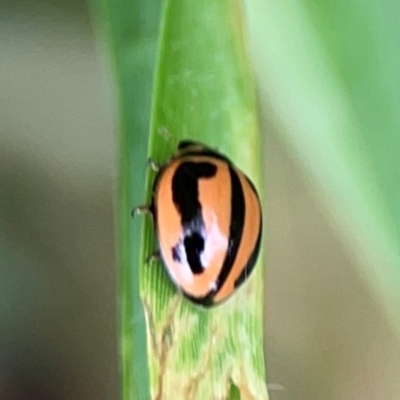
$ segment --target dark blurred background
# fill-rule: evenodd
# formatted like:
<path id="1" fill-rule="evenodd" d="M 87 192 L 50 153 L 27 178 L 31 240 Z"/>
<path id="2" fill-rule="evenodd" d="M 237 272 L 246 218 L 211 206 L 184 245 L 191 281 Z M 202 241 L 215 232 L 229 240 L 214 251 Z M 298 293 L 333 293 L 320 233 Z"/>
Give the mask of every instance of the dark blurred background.
<path id="1" fill-rule="evenodd" d="M 1 53 L 0 70 L 0 313 L 0 400 L 118 399 L 118 372 L 116 334 L 116 272 L 114 256 L 113 197 L 115 170 L 115 125 L 113 121 L 109 77 L 98 53 L 87 4 L 83 0 L 54 1 L 7 0 L 2 2 L 0 30 Z"/>
<path id="2" fill-rule="evenodd" d="M 112 82 L 104 55 L 99 52 L 87 4 L 82 0 L 2 1 L 0 29 L 1 56 L 0 63 L 0 400 L 119 399 L 116 312 L 116 268 L 114 256 L 113 202 L 115 175 L 115 143 L 116 127 L 111 86 Z M 260 92 L 263 130 L 265 134 L 265 160 L 267 199 L 266 209 L 268 232 L 265 238 L 268 257 L 266 293 L 266 360 L 272 400 L 384 400 L 400 398 L 400 339 L 390 327 L 357 272 L 359 268 L 329 224 L 309 185 L 308 178 L 299 170 L 296 158 L 279 140 L 279 129 Z"/>

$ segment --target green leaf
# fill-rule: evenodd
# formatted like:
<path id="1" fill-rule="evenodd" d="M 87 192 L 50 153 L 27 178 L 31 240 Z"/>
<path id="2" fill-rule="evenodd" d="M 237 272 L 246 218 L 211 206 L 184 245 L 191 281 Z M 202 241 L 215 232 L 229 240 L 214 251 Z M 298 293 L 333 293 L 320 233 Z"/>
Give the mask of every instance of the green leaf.
<path id="1" fill-rule="evenodd" d="M 160 162 L 166 161 L 174 152 L 180 138 L 198 140 L 225 153 L 261 188 L 260 145 L 253 80 L 247 52 L 242 5 L 240 1 L 223 1 L 203 0 L 189 3 L 166 1 L 160 41 L 151 125 L 149 130 L 151 81 L 153 72 L 159 3 L 153 1 L 101 0 L 96 5 L 101 28 L 107 40 L 115 77 L 120 121 L 118 194 L 117 209 L 117 245 L 121 274 L 120 282 L 122 381 L 122 395 L 125 400 L 160 399 L 268 399 L 265 381 L 262 328 L 263 324 L 262 293 L 263 271 L 262 254 L 252 276 L 227 302 L 212 309 L 202 309 L 191 304 L 173 287 L 162 265 L 146 265 L 144 260 L 155 248 L 154 229 L 150 220 L 146 219 L 140 234 L 140 220 L 130 220 L 130 208 L 145 201 L 145 162 L 147 155 Z M 149 170 L 147 178 L 147 201 L 149 201 L 154 174 Z M 150 144 L 148 153 L 143 146 L 148 137 Z M 144 334 L 144 314 L 147 322 L 147 338 Z M 149 355 L 148 362 L 145 353 L 146 347 Z M 140 278 L 140 300 L 138 290 Z"/>
<path id="2" fill-rule="evenodd" d="M 145 169 L 151 105 L 151 97 L 157 48 L 160 14 L 160 0 L 100 0 L 93 2 L 93 9 L 101 37 L 101 44 L 105 41 L 107 45 L 104 49 L 110 60 L 115 83 L 114 87 L 119 119 L 118 152 L 118 187 L 116 203 L 116 243 L 120 277 L 119 291 L 120 323 L 120 343 L 122 382 L 121 392 L 123 399 L 145 400 L 150 398 L 146 348 L 147 344 L 145 321 L 142 304 L 139 297 L 139 248 L 141 224 L 139 220 L 132 222 L 131 213 L 133 206 L 141 203 L 144 199 Z"/>
<path id="3" fill-rule="evenodd" d="M 245 38 L 242 5 L 240 1 L 224 1 L 205 0 L 193 2 L 166 1 L 153 108 L 149 154 L 156 162 L 164 162 L 174 153 L 179 140 L 188 138 L 206 143 L 226 154 L 261 188 L 259 138 L 254 87 Z M 148 267 L 143 261 L 155 248 L 154 227 L 149 219 L 144 226 L 141 257 L 141 294 L 148 323 L 151 392 L 154 399 L 187 399 L 238 398 L 238 394 L 244 399 L 267 399 L 263 354 L 262 328 L 263 324 L 262 295 L 263 270 L 261 256 L 254 273 L 243 287 L 225 303 L 211 309 L 203 309 L 190 303 L 174 288 L 161 264 Z M 154 172 L 149 172 L 147 180 L 148 201 L 150 201 Z"/>

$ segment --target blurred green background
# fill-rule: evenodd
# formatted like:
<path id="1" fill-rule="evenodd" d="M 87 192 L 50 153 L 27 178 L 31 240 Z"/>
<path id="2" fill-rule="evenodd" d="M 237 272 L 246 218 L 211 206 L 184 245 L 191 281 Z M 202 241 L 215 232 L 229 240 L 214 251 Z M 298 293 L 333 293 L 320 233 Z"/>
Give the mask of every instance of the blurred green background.
<path id="1" fill-rule="evenodd" d="M 116 268 L 114 256 L 113 198 L 115 185 L 116 147 L 116 117 L 110 72 L 96 40 L 87 2 L 81 0 L 3 1 L 0 28 L 0 341 L 0 399 L 117 399 L 119 395 L 116 314 Z M 288 115 L 296 122 L 299 115 L 290 113 L 292 105 L 302 100 L 276 95 L 274 58 L 286 53 L 283 35 L 270 19 L 278 13 L 273 2 L 255 0 L 250 13 L 252 47 L 259 86 L 260 112 L 264 138 L 267 233 L 264 238 L 267 251 L 265 329 L 265 349 L 271 400 L 399 399 L 400 337 L 382 310 L 379 298 L 362 276 L 364 266 L 326 211 L 326 207 L 302 160 L 283 132 L 289 116 L 278 114 L 283 109 L 274 105 L 275 100 L 287 105 Z M 350 100 L 356 90 L 359 100 L 353 111 L 359 116 L 375 114 L 375 122 L 380 134 L 396 131 L 388 122 L 388 111 L 397 101 L 374 108 L 372 101 L 386 75 L 372 83 L 367 72 L 376 67 L 368 57 L 357 63 L 351 57 L 358 45 L 368 54 L 371 43 L 375 43 L 377 35 L 365 28 L 368 13 L 360 5 L 357 22 L 348 19 L 347 5 L 330 9 L 327 1 L 285 2 L 286 7 L 303 3 L 304 9 L 292 8 L 291 13 L 306 12 L 310 36 L 323 48 L 334 76 L 347 77 L 340 80 Z M 396 14 L 379 14 L 385 35 L 399 34 L 393 27 Z M 295 83 L 309 79 L 301 65 L 291 65 Z M 283 18 L 288 38 L 300 29 Z M 385 65 L 398 56 L 394 45 L 388 52 L 392 58 L 378 60 Z M 396 93 L 397 80 L 391 82 L 392 93 Z M 386 145 L 397 151 L 395 140 Z M 326 81 L 326 88 L 332 89 L 332 81 Z M 310 124 L 320 122 L 317 114 Z M 394 180 L 393 191 L 400 190 Z M 334 59 L 349 61 L 335 64 Z"/>

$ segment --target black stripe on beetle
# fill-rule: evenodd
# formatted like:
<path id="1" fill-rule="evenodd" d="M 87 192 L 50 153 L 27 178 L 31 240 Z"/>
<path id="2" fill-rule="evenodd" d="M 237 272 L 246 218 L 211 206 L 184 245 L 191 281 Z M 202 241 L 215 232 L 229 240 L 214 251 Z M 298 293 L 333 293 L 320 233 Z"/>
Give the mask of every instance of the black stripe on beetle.
<path id="1" fill-rule="evenodd" d="M 184 234 L 183 241 L 176 244 L 172 249 L 172 256 L 175 261 L 181 261 L 182 257 L 182 251 L 185 251 L 188 263 L 191 269 L 194 274 L 201 274 L 204 270 L 200 258 L 205 246 L 204 227 L 205 229 L 199 197 L 198 183 L 199 179 L 211 178 L 215 176 L 217 170 L 215 165 L 207 162 L 184 162 L 178 166 L 172 180 L 172 189 L 173 201 L 181 216 L 181 223 Z"/>
<path id="2" fill-rule="evenodd" d="M 215 283 L 215 287 L 205 296 L 200 298 L 191 296 L 186 293 L 185 294 L 191 301 L 205 306 L 209 306 L 213 304 L 213 299 L 221 288 L 226 280 L 231 270 L 236 258 L 240 243 L 241 243 L 245 214 L 245 198 L 239 176 L 233 168 L 229 166 L 230 181 L 231 187 L 231 219 L 229 240 L 227 253 L 219 275 Z"/>
<path id="3" fill-rule="evenodd" d="M 230 230 L 227 254 L 220 272 L 218 279 L 216 283 L 217 287 L 216 293 L 219 291 L 229 274 L 236 258 L 240 243 L 241 242 L 245 215 L 245 198 L 239 176 L 233 168 L 229 167 L 231 190 L 231 209 Z"/>
<path id="4" fill-rule="evenodd" d="M 257 241 L 250 257 L 246 265 L 243 270 L 239 276 L 235 281 L 234 286 L 236 288 L 240 286 L 248 277 L 252 271 L 255 266 L 260 249 L 261 244 L 262 228 L 262 220 L 260 217 L 260 227 L 257 239 Z"/>

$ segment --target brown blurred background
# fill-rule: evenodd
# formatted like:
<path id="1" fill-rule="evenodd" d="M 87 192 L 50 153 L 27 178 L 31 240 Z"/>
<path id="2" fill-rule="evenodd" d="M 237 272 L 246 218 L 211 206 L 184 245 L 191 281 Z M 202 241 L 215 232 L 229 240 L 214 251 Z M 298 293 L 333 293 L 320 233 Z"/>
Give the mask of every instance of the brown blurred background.
<path id="1" fill-rule="evenodd" d="M 96 51 L 96 43 L 86 3 L 80 0 L 58 1 L 2 1 L 0 32 L 1 44 L 0 77 L 0 197 L 0 264 L 0 400 L 119 399 L 116 333 L 116 274 L 113 239 L 113 191 L 115 171 L 114 160 L 114 128 L 110 90 L 110 80 Z"/>
<path id="2" fill-rule="evenodd" d="M 32 2 L 28 0 L 3 0 L 0 29 L 1 56 L 0 65 L 0 400 L 119 399 L 116 314 L 116 268 L 114 258 L 113 205 L 115 170 L 115 123 L 113 114 L 112 79 L 98 50 L 86 3 L 81 0 L 45 0 Z M 297 166 L 296 157 L 278 141 L 279 127 L 260 94 L 263 129 L 265 133 L 265 158 L 267 201 L 266 209 L 268 230 L 265 238 L 268 254 L 266 304 L 266 360 L 272 400 L 396 400 L 400 398 L 400 342 L 383 318 L 379 307 L 372 299 L 345 247 L 329 225 L 307 181 Z"/>

